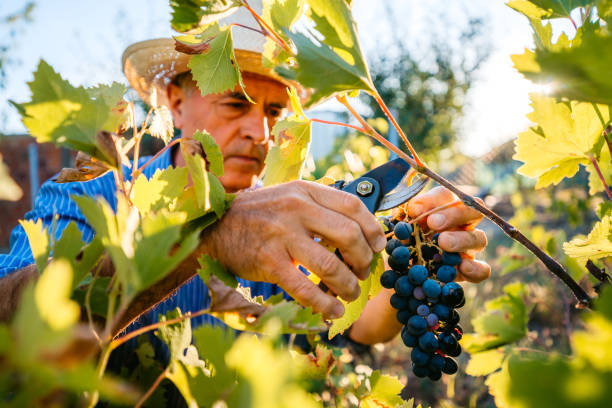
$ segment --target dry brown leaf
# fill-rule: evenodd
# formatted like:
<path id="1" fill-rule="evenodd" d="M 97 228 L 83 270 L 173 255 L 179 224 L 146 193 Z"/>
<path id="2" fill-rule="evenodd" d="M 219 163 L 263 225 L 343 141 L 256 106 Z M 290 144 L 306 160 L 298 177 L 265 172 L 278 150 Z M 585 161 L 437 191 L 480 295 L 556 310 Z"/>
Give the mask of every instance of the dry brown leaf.
<path id="1" fill-rule="evenodd" d="M 260 316 L 267 310 L 266 306 L 253 302 L 246 298 L 243 294 L 232 288 L 226 285 L 218 278 L 214 275 L 211 275 L 207 284 L 210 291 L 212 300 L 211 303 L 210 311 L 214 313 L 234 312 L 245 318 L 251 319 Z"/>
<path id="2" fill-rule="evenodd" d="M 97 177 L 109 171 L 110 169 L 106 164 L 97 160 L 82 152 L 78 152 L 76 159 L 76 168 L 63 168 L 54 180 L 55 182 L 60 183 L 84 181 L 87 181 Z"/>
<path id="3" fill-rule="evenodd" d="M 177 40 L 175 40 L 175 50 L 182 53 L 192 55 L 197 54 L 201 54 L 205 52 L 210 48 L 209 40 L 201 43 L 195 44 L 187 44 Z"/>

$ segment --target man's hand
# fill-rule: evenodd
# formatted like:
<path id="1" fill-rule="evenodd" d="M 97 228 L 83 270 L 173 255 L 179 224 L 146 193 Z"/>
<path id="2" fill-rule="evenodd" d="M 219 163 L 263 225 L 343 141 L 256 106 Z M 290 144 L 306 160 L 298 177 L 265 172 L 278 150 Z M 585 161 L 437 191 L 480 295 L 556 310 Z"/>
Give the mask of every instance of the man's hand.
<path id="1" fill-rule="evenodd" d="M 277 284 L 304 306 L 310 306 L 328 318 L 340 317 L 344 312 L 341 302 L 330 293 L 324 293 L 295 267 L 300 263 L 317 275 L 336 294 L 349 302 L 359 296 L 360 290 L 357 279 L 364 279 L 368 276 L 370 263 L 374 253 L 382 250 L 386 242 L 381 226 L 358 198 L 350 194 L 311 182 L 296 181 L 276 186 L 238 194 L 230 209 L 220 221 L 205 233 L 203 248 L 231 271 L 242 278 L 254 281 L 263 281 Z M 315 236 L 321 238 L 322 242 L 340 250 L 344 262 L 314 240 Z"/>
<path id="2" fill-rule="evenodd" d="M 465 253 L 459 268 L 458 280 L 465 280 L 476 283 L 488 278 L 491 271 L 490 266 L 485 262 L 474 260 L 473 255 L 478 252 L 482 251 L 487 244 L 486 234 L 481 230 L 475 229 L 476 225 L 482 220 L 483 216 L 476 210 L 461 203 L 461 204 L 441 210 L 427 216 L 426 221 L 428 227 L 433 230 L 441 232 L 439 238 L 439 246 L 444 250 L 450 252 L 460 252 Z M 444 187 L 437 187 L 414 198 L 408 203 L 407 212 L 410 217 L 414 218 L 429 210 L 457 200 L 457 196 Z"/>

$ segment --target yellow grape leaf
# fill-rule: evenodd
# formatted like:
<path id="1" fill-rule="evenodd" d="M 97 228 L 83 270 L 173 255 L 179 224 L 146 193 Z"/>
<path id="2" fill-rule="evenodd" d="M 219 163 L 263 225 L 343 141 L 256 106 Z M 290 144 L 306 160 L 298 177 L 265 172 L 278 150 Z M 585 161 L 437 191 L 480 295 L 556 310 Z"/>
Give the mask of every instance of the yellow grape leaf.
<path id="1" fill-rule="evenodd" d="M 539 178 L 535 188 L 540 188 L 559 183 L 563 178 L 575 176 L 580 164 L 586 165 L 590 163 L 589 158 L 590 152 L 602 133 L 603 127 L 592 105 L 584 103 L 558 103 L 555 99 L 531 93 L 533 111 L 528 115 L 529 119 L 537 125 L 522 133 L 517 137 L 514 159 L 525 163 L 517 170 L 522 175 Z"/>
<path id="2" fill-rule="evenodd" d="M 0 200 L 16 201 L 22 198 L 23 193 L 21 189 L 17 183 L 11 178 L 8 166 L 2 161 L 2 156 L 0 153 Z"/>
<path id="3" fill-rule="evenodd" d="M 288 118 L 276 123 L 272 130 L 275 140 L 275 144 L 270 150 L 266 160 L 266 172 L 263 181 L 266 186 L 273 185 L 293 180 L 299 179 L 301 175 L 310 145 L 311 137 L 311 122 L 305 115 L 299 102 L 299 98 L 295 89 L 291 88 L 288 92 L 293 110 L 293 115 Z"/>
<path id="4" fill-rule="evenodd" d="M 563 248 L 566 254 L 571 257 L 576 259 L 579 263 L 583 263 L 590 259 L 595 260 L 612 255 L 612 242 L 610 239 L 612 232 L 612 216 L 605 216 L 600 222 L 596 223 L 593 229 L 586 238 L 575 238 L 568 243 L 563 243 Z"/>
<path id="5" fill-rule="evenodd" d="M 358 282 L 361 290 L 360 296 L 355 300 L 351 302 L 346 302 L 340 299 L 345 308 L 345 312 L 343 316 L 333 321 L 328 333 L 329 340 L 338 334 L 342 333 L 354 323 L 360 316 L 368 301 L 379 293 L 382 288 L 380 281 L 380 277 L 384 270 L 384 262 L 380 253 L 376 253 L 370 266 L 370 273 L 367 279 Z"/>
<path id="6" fill-rule="evenodd" d="M 25 231 L 29 242 L 33 257 L 34 257 L 39 273 L 41 273 L 46 267 L 50 252 L 50 241 L 48 233 L 43 224 L 42 220 L 40 219 L 35 222 L 31 220 L 20 220 L 19 222 Z"/>
<path id="7" fill-rule="evenodd" d="M 464 371 L 469 375 L 474 376 L 485 376 L 497 370 L 501 367 L 506 355 L 503 347 L 471 354 L 470 359 Z"/>
<path id="8" fill-rule="evenodd" d="M 163 140 L 167 145 L 174 136 L 174 126 L 171 111 L 164 105 L 154 108 L 152 117 L 151 122 L 148 129 L 151 136 L 158 138 Z"/>
<path id="9" fill-rule="evenodd" d="M 58 331 L 68 328 L 78 321 L 80 314 L 80 309 L 78 304 L 70 299 L 70 295 L 72 288 L 73 272 L 70 262 L 64 259 L 58 259 L 52 261 L 45 270 L 37 281 L 34 294 L 35 296 L 35 301 L 41 317 L 51 328 Z"/>
<path id="10" fill-rule="evenodd" d="M 382 375 L 379 370 L 375 370 L 369 378 L 371 389 L 370 393 L 365 398 L 360 401 L 360 407 L 367 408 L 396 407 L 402 404 L 403 400 L 399 395 L 404 386 L 397 377 L 395 377 L 388 375 Z"/>

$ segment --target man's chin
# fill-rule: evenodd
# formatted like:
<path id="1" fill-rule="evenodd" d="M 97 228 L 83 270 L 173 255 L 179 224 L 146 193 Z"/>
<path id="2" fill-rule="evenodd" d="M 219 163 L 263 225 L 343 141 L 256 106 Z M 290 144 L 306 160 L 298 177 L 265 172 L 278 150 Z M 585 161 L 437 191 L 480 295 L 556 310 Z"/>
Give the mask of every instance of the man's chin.
<path id="1" fill-rule="evenodd" d="M 257 178 L 257 175 L 252 173 L 237 173 L 225 170 L 224 175 L 219 178 L 221 182 L 224 187 L 226 192 L 230 193 L 234 193 L 251 187 L 255 182 Z"/>

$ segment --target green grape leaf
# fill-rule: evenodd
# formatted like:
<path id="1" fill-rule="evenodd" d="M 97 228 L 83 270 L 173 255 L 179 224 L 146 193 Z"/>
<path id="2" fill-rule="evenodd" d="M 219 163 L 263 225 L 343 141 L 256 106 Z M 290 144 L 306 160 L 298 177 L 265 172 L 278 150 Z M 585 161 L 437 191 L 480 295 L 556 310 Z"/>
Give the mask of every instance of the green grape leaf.
<path id="1" fill-rule="evenodd" d="M 337 319 L 333 320 L 328 335 L 330 339 L 343 332 L 353 324 L 359 317 L 363 311 L 368 301 L 377 295 L 381 289 L 380 278 L 384 270 L 384 262 L 380 253 L 376 253 L 373 258 L 370 268 L 370 273 L 367 279 L 359 281 L 361 291 L 359 297 L 355 300 L 351 302 L 346 302 L 340 299 L 345 308 L 345 312 L 343 316 Z"/>
<path id="2" fill-rule="evenodd" d="M 82 235 L 75 222 L 70 222 L 63 231 L 61 236 L 55 243 L 53 249 L 53 259 L 59 259 L 63 258 L 72 263 L 74 262 L 84 244 L 82 237 Z"/>
<path id="3" fill-rule="evenodd" d="M 233 90 L 238 84 L 243 93 L 249 99 L 246 93 L 240 70 L 235 57 L 231 27 L 221 27 L 215 22 L 206 27 L 204 31 L 198 34 L 175 37 L 176 41 L 190 46 L 207 44 L 207 48 L 202 54 L 192 55 L 188 65 L 202 95 L 223 93 L 228 90 Z"/>
<path id="4" fill-rule="evenodd" d="M 404 386 L 397 377 L 381 374 L 380 370 L 374 370 L 370 376 L 369 379 L 371 390 L 360 402 L 360 407 L 366 408 L 395 407 L 403 403 L 404 401 L 399 395 Z"/>
<path id="5" fill-rule="evenodd" d="M 116 168 L 121 162 L 115 141 L 100 131 L 115 132 L 126 119 L 125 103 L 122 98 L 125 87 L 119 84 L 88 89 L 81 87 L 74 87 L 57 73 L 42 59 L 34 75 L 34 80 L 28 84 L 32 93 L 31 101 L 19 105 L 23 123 L 39 143 L 52 142 L 58 145 L 82 151 Z"/>
<path id="6" fill-rule="evenodd" d="M 272 129 L 272 133 L 275 139 L 275 144 L 270 150 L 266 159 L 266 172 L 263 181 L 266 186 L 278 184 L 299 179 L 301 178 L 302 172 L 308 153 L 311 140 L 312 122 L 306 118 L 300 105 L 296 90 L 292 88 L 289 92 L 291 102 L 295 105 L 293 115 L 276 123 Z"/>
<path id="7" fill-rule="evenodd" d="M 184 167 L 179 167 L 175 168 L 171 166 L 165 169 L 157 169 L 152 177 L 148 179 L 142 173 L 136 180 L 132 188 L 132 201 L 140 212 L 142 216 L 147 216 L 151 213 L 155 213 L 163 209 L 172 209 L 176 204 L 179 197 L 183 192 L 188 180 L 188 170 Z"/>
<path id="8" fill-rule="evenodd" d="M 314 380 L 325 381 L 333 368 L 336 366 L 336 359 L 334 356 L 333 351 L 321 343 L 317 343 L 314 353 L 306 354 L 295 354 L 293 358 L 301 360 L 303 368 L 300 372 L 300 378 L 307 381 Z"/>
<path id="9" fill-rule="evenodd" d="M 503 362 L 506 356 L 506 352 L 502 347 L 490 350 L 476 353 L 470 355 L 470 359 L 464 371 L 469 375 L 474 376 L 484 376 L 492 373 L 502 367 Z"/>
<path id="10" fill-rule="evenodd" d="M 192 336 L 190 319 L 184 319 L 180 321 L 170 324 L 162 324 L 157 331 L 157 335 L 163 342 L 167 344 L 170 351 L 170 360 L 180 360 L 184 355 L 184 351 L 191 343 L 191 338 Z M 164 315 L 159 315 L 159 322 L 161 323 L 178 318 L 182 316 L 180 309 L 176 307 L 176 309 L 168 312 Z"/>
<path id="11" fill-rule="evenodd" d="M 316 33 L 309 32 L 309 36 L 288 31 L 284 32 L 290 37 L 297 49 L 296 60 L 298 64 L 292 75 L 303 85 L 314 90 L 306 106 L 309 107 L 336 93 L 358 90 L 371 92 L 375 91 L 361 48 L 357 34 L 356 25 L 353 19 L 350 7 L 345 0 L 328 1 L 324 0 L 307 0 L 309 7 L 308 15 L 315 25 Z M 311 38 L 322 38 L 321 42 L 314 42 Z M 278 74 L 285 74 L 283 70 Z"/>
<path id="12" fill-rule="evenodd" d="M 198 262 L 200 265 L 200 269 L 198 269 L 198 273 L 204 282 L 208 282 L 211 275 L 214 275 L 222 281 L 226 285 L 234 289 L 238 286 L 238 282 L 235 276 L 226 270 L 220 263 L 213 259 L 208 255 L 208 254 L 204 254 L 198 258 Z"/>
<path id="13" fill-rule="evenodd" d="M 174 126 L 171 111 L 164 104 L 153 109 L 152 118 L 148 130 L 151 136 L 158 138 L 164 141 L 167 145 L 174 136 Z"/>
<path id="14" fill-rule="evenodd" d="M 612 216 L 606 216 L 596 223 L 591 231 L 586 238 L 582 238 L 578 237 L 573 239 L 569 242 L 563 244 L 563 248 L 566 254 L 571 257 L 576 259 L 579 263 L 584 264 L 588 259 L 595 260 L 612 255 L 612 243 L 611 239 L 612 229 Z"/>
<path id="15" fill-rule="evenodd" d="M 45 228 L 41 219 L 40 219 L 35 222 L 31 220 L 20 220 L 19 222 L 28 237 L 29 244 L 39 272 L 40 274 L 44 270 L 47 264 L 51 248 L 50 247 L 50 239 L 46 228 Z"/>
<path id="16" fill-rule="evenodd" d="M 530 177 L 539 177 L 535 188 L 540 188 L 560 182 L 563 178 L 575 176 L 580 164 L 586 165 L 590 163 L 589 158 L 590 151 L 599 138 L 603 130 L 600 120 L 590 104 L 578 103 L 565 104 L 557 102 L 552 98 L 531 94 L 533 111 L 527 117 L 539 127 L 533 127 L 519 135 L 515 143 L 516 147 L 513 158 L 525 163 L 517 170 L 520 174 Z"/>
<path id="17" fill-rule="evenodd" d="M 199 209 L 206 211 L 213 210 L 219 219 L 227 209 L 227 205 L 225 191 L 224 187 L 216 176 L 206 170 L 206 162 L 199 151 L 194 150 L 188 142 L 181 140 L 181 149 L 188 169 L 194 184 L 194 189 Z"/>
<path id="18" fill-rule="evenodd" d="M 472 324 L 476 333 L 466 333 L 461 340 L 463 347 L 470 353 L 476 353 L 488 350 L 517 341 L 525 336 L 527 332 L 528 311 L 524 303 L 522 298 L 526 290 L 525 285 L 518 281 L 517 283 L 506 285 L 504 289 L 505 294 L 486 303 L 485 306 L 485 312 L 472 319 Z"/>
<path id="19" fill-rule="evenodd" d="M 602 201 L 598 206 L 597 211 L 597 215 L 599 219 L 602 219 L 607 216 L 612 216 L 612 202 L 608 201 Z"/>
<path id="20" fill-rule="evenodd" d="M 610 0 L 599 0 L 597 3 L 597 8 L 599 17 L 605 20 L 608 25 L 608 26 L 612 26 L 612 1 Z"/>
<path id="21" fill-rule="evenodd" d="M 603 146 L 599 154 L 600 159 L 597 162 L 600 170 L 608 186 L 612 184 L 610 177 L 612 173 L 612 166 L 610 152 L 607 146 Z M 593 195 L 604 191 L 604 186 L 595 168 L 591 162 L 587 166 L 587 170 L 589 173 L 588 181 L 589 185 L 589 194 Z"/>
<path id="22" fill-rule="evenodd" d="M 298 360 L 292 359 L 289 353 L 275 350 L 270 340 L 260 339 L 254 336 L 245 335 L 239 337 L 225 356 L 225 360 L 228 366 L 237 372 L 242 382 L 246 383 L 249 389 L 241 391 L 250 397 L 251 406 L 275 408 L 294 407 L 314 408 L 319 406 L 309 394 L 299 386 L 296 380 L 301 368 Z M 236 406 L 237 404 L 228 403 L 229 406 Z"/>
<path id="23" fill-rule="evenodd" d="M 198 130 L 193 134 L 193 138 L 201 144 L 206 157 L 206 160 L 209 166 L 210 172 L 219 177 L 223 176 L 224 172 L 223 161 L 223 155 L 215 139 L 207 132 Z"/>
<path id="24" fill-rule="evenodd" d="M 90 290 L 90 297 L 89 301 L 92 314 L 105 318 L 108 310 L 109 289 L 111 285 L 111 277 L 96 277 L 91 280 L 87 286 L 79 287 L 74 290 L 71 297 L 81 305 L 84 306 L 86 302 L 87 291 Z M 93 287 L 89 288 L 91 284 Z"/>
<path id="25" fill-rule="evenodd" d="M 23 193 L 21 189 L 17 183 L 10 177 L 10 173 L 8 168 L 2 160 L 2 156 L 0 153 L 0 200 L 13 201 L 17 201 L 22 197 Z"/>
<path id="26" fill-rule="evenodd" d="M 570 18 L 570 12 L 576 8 L 594 4 L 597 1 L 591 0 L 514 0 L 509 2 L 508 1 L 508 6 L 525 15 L 530 18 L 537 19 L 566 18 Z"/>
<path id="27" fill-rule="evenodd" d="M 200 25 L 204 25 L 216 20 L 227 16 L 235 12 L 242 3 L 238 0 L 171 0 L 170 5 L 172 8 L 172 15 L 171 24 L 173 29 L 180 32 L 185 32 L 193 29 Z"/>
<path id="28" fill-rule="evenodd" d="M 80 315 L 80 309 L 77 303 L 69 299 L 70 294 L 72 290 L 73 272 L 69 261 L 62 259 L 58 259 L 50 262 L 39 278 L 35 287 L 34 294 L 35 301 L 42 320 L 46 322 L 53 330 L 60 331 L 68 328 L 77 323 Z"/>
<path id="29" fill-rule="evenodd" d="M 304 12 L 305 0 L 264 0 L 262 17 L 285 42 L 289 43 L 289 38 L 283 31 L 287 29 L 290 30 Z M 270 37 L 266 37 L 266 41 L 262 58 L 263 65 L 268 67 L 273 68 L 275 64 L 282 64 L 292 55 L 279 45 Z"/>
<path id="30" fill-rule="evenodd" d="M 101 241 L 114 263 L 117 277 L 121 282 L 126 295 L 129 298 L 146 289 L 170 272 L 197 247 L 199 230 L 194 231 L 181 240 L 181 230 L 186 218 L 185 213 L 170 213 L 164 211 L 141 218 L 136 208 L 129 209 L 121 194 L 117 199 L 117 213 L 113 211 L 109 204 L 102 199 L 96 200 L 86 196 L 72 196 Z"/>

